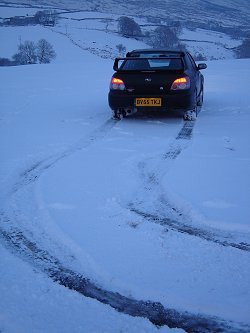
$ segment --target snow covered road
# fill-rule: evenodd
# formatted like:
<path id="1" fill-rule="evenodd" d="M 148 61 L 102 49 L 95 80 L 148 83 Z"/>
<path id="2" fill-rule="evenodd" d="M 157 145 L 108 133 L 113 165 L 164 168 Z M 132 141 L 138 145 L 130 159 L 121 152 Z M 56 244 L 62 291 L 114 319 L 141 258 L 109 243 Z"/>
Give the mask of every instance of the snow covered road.
<path id="1" fill-rule="evenodd" d="M 219 329 L 225 332 L 248 332 L 250 327 L 250 264 L 249 259 L 250 229 L 249 139 L 250 103 L 248 94 L 249 60 L 210 62 L 206 75 L 206 97 L 204 109 L 195 122 L 184 123 L 179 117 L 156 115 L 134 116 L 119 122 L 110 119 L 110 111 L 107 105 L 107 91 L 112 67 L 111 62 L 85 53 L 83 62 L 77 52 L 76 63 L 57 63 L 46 66 L 39 65 L 5 68 L 0 71 L 1 81 L 5 83 L 0 93 L 0 140 L 1 162 L 0 168 L 1 254 L 1 302 L 0 331 L 4 332 L 118 332 L 153 332 L 158 330 L 154 324 L 163 325 L 158 331 L 214 332 Z M 98 77 L 91 75 L 93 67 L 102 75 Z M 242 84 L 236 85 L 231 78 L 236 78 Z"/>

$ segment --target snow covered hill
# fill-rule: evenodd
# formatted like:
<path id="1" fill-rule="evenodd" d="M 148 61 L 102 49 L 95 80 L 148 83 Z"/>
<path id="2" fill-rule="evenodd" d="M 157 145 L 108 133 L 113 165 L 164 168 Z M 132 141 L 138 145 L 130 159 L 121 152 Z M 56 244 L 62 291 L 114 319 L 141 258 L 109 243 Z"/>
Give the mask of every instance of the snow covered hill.
<path id="1" fill-rule="evenodd" d="M 79 29 L 78 24 L 53 28 L 38 27 L 1 27 L 0 34 L 5 46 L 2 56 L 11 56 L 16 50 L 18 38 L 34 40 L 45 38 L 54 45 L 58 57 L 49 65 L 36 65 L 13 67 L 0 67 L 1 88 L 0 93 L 0 257 L 0 332 L 5 333 L 50 332 L 54 333 L 179 332 L 249 332 L 250 290 L 250 208 L 249 204 L 250 192 L 249 171 L 250 165 L 249 140 L 250 104 L 248 88 L 250 65 L 249 59 L 209 61 L 205 75 L 205 100 L 203 109 L 196 121 L 186 123 L 181 119 L 172 115 L 139 115 L 118 121 L 113 120 L 106 100 L 113 63 L 109 57 L 99 57 L 104 49 L 114 57 L 115 45 L 121 42 L 129 49 L 144 47 L 143 43 L 129 39 L 122 39 L 114 34 L 96 30 Z"/>
<path id="2" fill-rule="evenodd" d="M 4 0 L 3 4 L 17 4 L 22 6 L 25 4 L 36 7 L 47 6 L 55 8 L 59 8 L 69 10 L 79 10 L 96 11 L 121 15 L 144 16 L 144 17 L 161 18 L 173 20 L 173 18 L 182 21 L 190 21 L 203 23 L 210 22 L 218 23 L 223 26 L 248 25 L 249 27 L 250 13 L 250 6 L 248 0 L 192 0 L 186 1 L 178 0 L 174 1 L 168 0 L 156 0 L 153 2 L 149 0 L 130 0 L 125 2 L 121 0 L 107 0 L 103 1 L 97 0 L 86 0 L 82 1 L 76 0 L 64 0 L 60 1 L 56 0 L 49 0 L 37 2 L 36 0 Z"/>
<path id="3" fill-rule="evenodd" d="M 106 46 L 90 44 L 88 42 L 91 37 L 89 33 L 96 30 L 106 32 L 106 39 L 110 40 L 109 35 L 111 33 L 117 36 L 118 43 L 122 42 L 126 46 L 128 43 L 121 38 L 117 33 L 117 21 L 120 16 L 124 15 L 129 16 L 135 20 L 141 27 L 143 34 L 147 34 L 160 25 L 165 25 L 169 26 L 179 24 L 183 30 L 179 37 L 181 41 L 193 55 L 202 56 L 209 60 L 218 59 L 226 59 L 235 57 L 235 48 L 240 45 L 249 33 L 250 19 L 250 6 L 248 1 L 244 0 L 231 1 L 193 0 L 186 2 L 178 0 L 173 2 L 169 0 L 161 1 L 158 0 L 153 2 L 149 1 L 126 1 L 128 2 L 110 0 L 104 1 L 95 0 L 81 1 L 61 1 L 49 0 L 37 3 L 37 1 L 30 0 L 22 1 L 14 1 L 16 2 L 8 1 L 0 2 L 0 20 L 15 15 L 33 15 L 37 10 L 46 8 L 55 9 L 60 13 L 60 18 L 56 28 L 62 33 L 67 34 L 76 42 L 80 41 L 81 46 L 89 48 L 94 53 L 98 53 L 107 57 L 113 57 L 114 53 L 117 53 L 116 45 L 110 45 Z"/>
<path id="4" fill-rule="evenodd" d="M 8 26 L 0 27 L 0 39 L 4 41 L 4 47 L 1 51 L 0 57 L 4 57 L 11 58 L 17 50 L 17 46 L 21 41 L 30 40 L 36 41 L 40 38 L 46 37 L 49 29 L 67 38 L 81 49 L 86 50 L 101 57 L 113 59 L 114 57 L 119 55 L 117 45 L 122 44 L 128 51 L 136 46 L 141 48 L 150 47 L 144 42 L 139 42 L 130 38 L 121 37 L 117 32 L 119 15 L 97 12 L 80 11 L 76 12 L 65 12 L 60 14 L 60 19 L 55 27 L 48 27 L 34 26 L 31 30 L 31 26 L 24 26 L 17 29 Z M 183 28 L 179 37 L 181 41 L 194 56 L 202 56 L 208 60 L 219 59 L 231 59 L 235 57 L 235 48 L 242 43 L 242 39 L 236 39 L 223 32 L 210 31 L 206 28 L 194 29 Z M 1 18 L 7 18 L 16 15 L 34 15 L 38 8 L 17 8 L 1 7 Z M 155 29 L 157 25 L 151 25 L 146 17 L 134 18 L 141 27 L 143 34 Z M 57 52 L 61 58 L 63 51 L 58 46 L 57 40 L 55 44 Z"/>

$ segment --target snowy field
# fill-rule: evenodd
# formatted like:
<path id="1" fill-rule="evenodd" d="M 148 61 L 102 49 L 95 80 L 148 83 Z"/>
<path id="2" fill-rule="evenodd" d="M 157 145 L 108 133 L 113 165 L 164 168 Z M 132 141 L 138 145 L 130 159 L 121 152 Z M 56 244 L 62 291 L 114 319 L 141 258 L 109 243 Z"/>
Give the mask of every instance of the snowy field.
<path id="1" fill-rule="evenodd" d="M 11 56 L 16 50 L 18 38 L 35 40 L 45 38 L 54 45 L 58 58 L 49 65 L 36 65 L 0 68 L 1 89 L 0 94 L 0 239 L 0 333 L 50 332 L 54 333 L 83 332 L 95 333 L 194 332 L 250 332 L 250 180 L 249 176 L 250 164 L 250 101 L 248 84 L 250 73 L 250 60 L 233 60 L 209 61 L 205 75 L 205 100 L 203 109 L 196 121 L 186 123 L 175 115 L 138 115 L 118 121 L 112 120 L 107 101 L 108 86 L 112 72 L 112 61 L 90 53 L 79 40 L 73 39 L 79 47 L 68 36 L 40 27 L 0 28 L 0 39 L 5 43 L 1 56 Z M 93 30 L 88 37 L 102 48 L 116 46 L 121 38 Z M 126 39 L 127 49 L 144 47 L 142 43 Z"/>

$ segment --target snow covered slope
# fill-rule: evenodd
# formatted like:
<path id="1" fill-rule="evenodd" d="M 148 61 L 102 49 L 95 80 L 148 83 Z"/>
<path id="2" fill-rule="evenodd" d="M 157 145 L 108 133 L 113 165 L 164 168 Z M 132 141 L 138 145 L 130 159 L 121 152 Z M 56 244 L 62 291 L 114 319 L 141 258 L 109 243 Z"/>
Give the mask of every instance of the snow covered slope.
<path id="1" fill-rule="evenodd" d="M 59 21 L 56 27 L 57 31 L 73 39 L 75 43 L 80 43 L 81 47 L 88 48 L 93 53 L 112 58 L 117 52 L 116 45 L 120 44 L 129 45 L 128 41 L 117 34 L 118 29 L 117 24 L 118 18 L 123 15 L 131 16 L 141 27 L 142 33 L 146 35 L 160 25 L 165 25 L 170 26 L 178 22 L 183 30 L 179 37 L 181 41 L 194 56 L 202 56 L 209 60 L 220 59 L 229 59 L 235 57 L 235 48 L 240 45 L 249 32 L 250 20 L 250 7 L 248 1 L 242 0 L 238 0 L 234 2 L 216 1 L 206 1 L 194 0 L 186 2 L 180 1 L 154 1 L 153 6 L 151 1 L 129 1 L 125 3 L 122 1 L 75 1 L 46 1 L 37 3 L 37 1 L 13 2 L 7 1 L 0 3 L 0 19 L 6 18 L 16 15 L 33 15 L 37 10 L 45 8 L 55 8 L 60 15 Z M 93 38 L 97 31 L 106 33 L 105 38 L 98 38 L 95 42 Z M 99 40 L 104 40 L 106 45 L 99 45 Z M 2 49 L 1 53 L 6 52 Z M 22 38 L 25 36 L 18 35 Z"/>
<path id="2" fill-rule="evenodd" d="M 121 37 L 117 32 L 117 22 L 119 15 L 106 14 L 99 12 L 78 12 L 76 13 L 64 13 L 60 15 L 60 19 L 57 25 L 53 28 L 37 26 L 31 27 L 20 27 L 16 29 L 12 27 L 0 27 L 0 38 L 4 43 L 4 47 L 1 51 L 1 57 L 11 58 L 17 50 L 17 46 L 20 41 L 31 40 L 36 41 L 40 38 L 49 38 L 50 34 L 49 29 L 60 35 L 66 37 L 73 43 L 82 49 L 104 58 L 108 58 L 112 59 L 119 55 L 117 45 L 121 44 L 125 46 L 128 51 L 134 48 L 144 48 L 149 46 L 134 39 Z M 205 29 L 198 29 L 192 30 L 185 28 L 180 35 L 180 40 L 194 56 L 201 55 L 207 59 L 230 59 L 235 57 L 234 49 L 241 44 L 241 40 L 231 38 L 225 33 L 212 31 Z M 34 15 L 34 8 L 30 9 L 21 8 L 17 9 L 1 7 L 2 17 L 9 17 L 12 10 L 18 15 Z M 143 33 L 145 33 L 150 30 L 155 29 L 156 26 L 148 25 L 147 18 L 141 18 L 136 21 L 141 24 Z M 61 48 L 56 39 L 55 48 L 60 58 L 65 52 Z M 61 38 L 62 41 L 66 38 Z"/>
<path id="3" fill-rule="evenodd" d="M 177 0 L 173 1 L 169 0 L 156 0 L 153 2 L 149 0 L 130 0 L 125 2 L 121 0 L 107 0 L 103 1 L 97 0 L 86 0 L 82 1 L 76 0 L 61 0 L 63 1 L 53 0 L 40 1 L 32 0 L 17 0 L 13 1 L 5 0 L 3 4 L 17 4 L 22 5 L 26 4 L 30 6 L 47 6 L 69 10 L 83 10 L 96 11 L 121 15 L 144 16 L 156 18 L 174 19 L 182 21 L 192 21 L 198 23 L 212 22 L 227 26 L 244 25 L 249 25 L 250 15 L 250 6 L 248 0 L 205 0 L 191 0 L 187 1 Z"/>
<path id="4" fill-rule="evenodd" d="M 52 332 L 108 332 L 211 332 L 220 329 L 225 332 L 248 332 L 250 328 L 249 312 L 250 308 L 250 216 L 249 199 L 250 195 L 249 170 L 250 165 L 249 140 L 250 105 L 248 86 L 250 71 L 249 60 L 210 61 L 205 72 L 205 101 L 203 110 L 195 122 L 184 123 L 182 119 L 172 115 L 154 115 L 134 116 L 118 122 L 111 119 L 107 101 L 109 81 L 112 74 L 112 61 L 90 53 L 80 39 L 75 45 L 67 35 L 39 27 L 1 29 L 1 39 L 6 40 L 6 55 L 13 53 L 12 42 L 20 34 L 25 39 L 37 39 L 44 37 L 54 45 L 58 55 L 53 64 L 0 68 L 0 79 L 3 84 L 0 93 L 0 233 L 1 237 L 0 286 L 0 329 L 1 333 Z M 91 32 L 91 40 L 102 46 L 116 44 L 117 40 L 110 34 L 110 40 L 105 40 L 105 32 Z M 127 40 L 127 49 L 143 46 L 140 42 Z"/>

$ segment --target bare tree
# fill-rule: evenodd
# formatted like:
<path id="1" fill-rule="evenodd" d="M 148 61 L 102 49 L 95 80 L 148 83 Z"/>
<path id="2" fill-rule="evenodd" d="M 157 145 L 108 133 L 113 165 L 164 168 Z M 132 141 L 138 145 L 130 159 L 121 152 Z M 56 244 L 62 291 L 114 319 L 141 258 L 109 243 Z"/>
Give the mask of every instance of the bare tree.
<path id="1" fill-rule="evenodd" d="M 194 56 L 194 60 L 197 61 L 206 61 L 207 59 L 205 55 L 201 53 L 196 53 Z"/>
<path id="2" fill-rule="evenodd" d="M 56 58 L 56 54 L 54 50 L 52 45 L 47 41 L 44 39 L 40 39 L 37 44 L 36 51 L 37 57 L 40 64 L 43 63 L 50 63 L 52 59 Z"/>
<path id="3" fill-rule="evenodd" d="M 131 18 L 124 16 L 123 16 L 118 19 L 118 30 L 121 35 L 126 36 L 139 36 L 142 34 L 140 26 Z"/>
<path id="4" fill-rule="evenodd" d="M 151 39 L 151 43 L 153 47 L 158 48 L 171 48 L 175 47 L 179 45 L 179 40 L 176 33 L 170 28 L 166 26 L 161 26 L 157 28 L 156 28 L 153 35 Z"/>
<path id="5" fill-rule="evenodd" d="M 28 64 L 32 64 L 36 63 L 37 56 L 36 53 L 36 47 L 34 42 L 30 41 L 26 41 L 24 42 L 19 44 L 18 48 L 18 52 L 13 56 L 13 59 L 19 64 L 23 64 L 21 65 Z"/>
<path id="6" fill-rule="evenodd" d="M 117 48 L 120 55 L 123 56 L 124 56 L 124 55 L 126 51 L 126 47 L 122 44 L 118 44 L 117 46 L 116 44 L 116 48 Z"/>
<path id="7" fill-rule="evenodd" d="M 35 16 L 34 17 L 37 23 L 44 25 L 53 26 L 57 23 L 58 19 L 58 13 L 54 10 L 42 10 L 44 11 L 40 11 L 36 12 Z"/>

